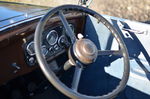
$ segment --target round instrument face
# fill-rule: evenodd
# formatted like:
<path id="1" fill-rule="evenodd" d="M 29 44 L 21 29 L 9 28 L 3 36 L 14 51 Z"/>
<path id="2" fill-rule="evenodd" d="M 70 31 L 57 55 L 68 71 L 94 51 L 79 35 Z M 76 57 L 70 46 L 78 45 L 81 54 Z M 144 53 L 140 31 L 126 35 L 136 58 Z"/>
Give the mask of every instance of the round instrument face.
<path id="1" fill-rule="evenodd" d="M 58 34 L 55 30 L 51 30 L 48 34 L 46 38 L 47 42 L 51 45 L 57 44 L 56 43 L 58 39 Z"/>
<path id="2" fill-rule="evenodd" d="M 28 44 L 26 49 L 28 54 L 31 56 L 35 55 L 34 42 L 33 41 Z M 45 45 L 44 44 L 41 48 L 43 55 L 46 56 L 48 52 L 48 51 Z"/>

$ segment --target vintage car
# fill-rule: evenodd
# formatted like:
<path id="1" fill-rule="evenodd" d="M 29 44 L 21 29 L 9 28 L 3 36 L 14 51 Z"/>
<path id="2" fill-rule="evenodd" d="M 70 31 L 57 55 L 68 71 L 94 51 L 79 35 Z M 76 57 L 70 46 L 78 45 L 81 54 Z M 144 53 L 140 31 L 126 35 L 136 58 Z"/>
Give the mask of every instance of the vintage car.
<path id="1" fill-rule="evenodd" d="M 0 6 L 0 99 L 66 99 L 70 98 L 75 99 L 144 99 L 150 99 L 150 25 L 145 23 L 136 22 L 125 19 L 122 19 L 105 15 L 101 15 L 89 8 L 78 5 L 64 5 L 52 8 L 23 4 L 4 2 L 0 1 Z"/>

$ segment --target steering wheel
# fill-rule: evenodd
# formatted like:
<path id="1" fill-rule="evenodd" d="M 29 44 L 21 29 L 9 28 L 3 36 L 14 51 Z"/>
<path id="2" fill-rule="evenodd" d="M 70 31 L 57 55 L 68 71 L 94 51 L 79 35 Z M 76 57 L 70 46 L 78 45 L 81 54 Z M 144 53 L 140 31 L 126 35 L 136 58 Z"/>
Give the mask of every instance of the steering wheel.
<path id="1" fill-rule="evenodd" d="M 128 53 L 124 42 L 122 38 L 115 28 L 109 23 L 106 19 L 96 12 L 92 10 L 81 6 L 75 5 L 63 5 L 50 9 L 50 10 L 47 14 L 42 17 L 37 26 L 35 33 L 34 39 L 35 45 L 34 44 L 35 49 L 36 57 L 42 71 L 46 77 L 54 87 L 58 89 L 60 92 L 69 97 L 73 99 L 109 99 L 115 96 L 124 89 L 127 83 L 129 76 L 129 62 Z M 68 69 L 67 68 L 72 65 L 75 65 L 75 71 L 71 88 L 67 87 L 64 83 L 59 80 L 59 79 L 51 69 L 50 69 L 46 60 L 42 54 L 41 48 L 42 42 L 42 34 L 44 30 L 44 27 L 49 18 L 53 16 L 54 14 L 56 15 L 57 14 L 58 15 L 66 30 L 66 35 L 70 38 L 71 42 L 71 45 L 68 51 L 68 55 L 69 59 L 65 64 L 64 68 Z M 82 70 L 83 65 L 85 64 L 89 64 L 95 62 L 95 61 L 99 55 L 118 55 L 123 57 L 124 67 L 124 69 L 123 76 L 119 84 L 113 91 L 101 96 L 90 96 L 82 94 L 78 92 L 78 86 Z M 65 11 L 78 11 L 94 17 L 108 28 L 111 32 L 114 37 L 117 41 L 119 45 L 120 49 L 118 50 L 107 50 L 101 51 L 103 50 L 98 50 L 96 46 L 90 39 L 82 38 L 77 39 L 77 38 L 70 27 L 63 13 L 63 12 L 67 12 Z"/>

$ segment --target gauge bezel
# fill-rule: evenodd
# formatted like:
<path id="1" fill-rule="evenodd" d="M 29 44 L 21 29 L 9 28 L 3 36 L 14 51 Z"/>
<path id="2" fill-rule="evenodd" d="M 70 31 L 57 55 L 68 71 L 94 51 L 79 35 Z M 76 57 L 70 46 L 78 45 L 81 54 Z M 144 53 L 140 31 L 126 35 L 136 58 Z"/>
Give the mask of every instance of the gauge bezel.
<path id="1" fill-rule="evenodd" d="M 58 38 L 58 34 L 56 30 L 52 30 L 47 34 L 46 39 L 48 43 L 48 44 L 53 45 L 57 43 L 59 36 Z M 50 43 L 48 39 L 51 34 L 54 33 L 55 31 L 56 38 L 54 43 Z"/>
<path id="2" fill-rule="evenodd" d="M 27 48 L 26 46 L 27 53 L 31 56 L 35 55 L 35 51 L 33 54 L 29 47 L 33 44 L 34 46 L 34 41 L 30 41 L 32 42 L 28 43 Z"/>
<path id="3" fill-rule="evenodd" d="M 58 40 L 58 44 L 61 48 L 62 47 L 61 43 L 61 39 L 64 38 L 66 39 L 66 43 L 67 41 L 67 37 L 65 35 L 61 35 Z"/>

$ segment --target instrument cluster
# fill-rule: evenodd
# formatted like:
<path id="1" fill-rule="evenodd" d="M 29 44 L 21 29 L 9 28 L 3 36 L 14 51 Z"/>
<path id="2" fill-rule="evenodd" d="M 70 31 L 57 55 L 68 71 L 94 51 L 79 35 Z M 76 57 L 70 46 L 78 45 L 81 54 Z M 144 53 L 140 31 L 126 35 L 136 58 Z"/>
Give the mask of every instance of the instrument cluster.
<path id="1" fill-rule="evenodd" d="M 66 47 L 67 49 L 70 45 L 70 43 L 66 35 L 65 30 L 63 26 L 58 26 L 53 28 L 47 29 L 48 30 L 44 31 L 43 36 L 43 40 L 41 49 L 44 57 L 47 58 L 51 58 L 55 56 L 65 50 Z M 30 39 L 29 42 L 27 42 L 25 49 L 25 51 L 26 61 L 29 66 L 31 66 L 35 65 L 36 61 L 35 55 L 34 44 L 33 37 L 31 41 Z M 70 24 L 70 26 L 73 30 L 74 32 L 74 28 L 72 24 Z"/>

